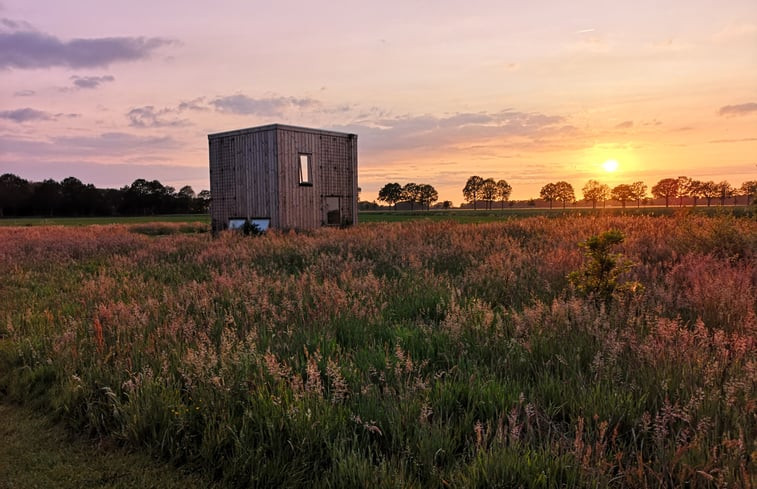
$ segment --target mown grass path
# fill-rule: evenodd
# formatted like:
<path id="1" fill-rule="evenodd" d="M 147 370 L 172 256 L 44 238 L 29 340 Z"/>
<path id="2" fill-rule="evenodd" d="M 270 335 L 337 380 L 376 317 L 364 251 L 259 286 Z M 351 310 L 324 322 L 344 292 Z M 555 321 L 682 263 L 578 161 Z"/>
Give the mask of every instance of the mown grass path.
<path id="1" fill-rule="evenodd" d="M 189 489 L 210 487 L 209 483 L 196 476 L 183 474 L 173 467 L 159 464 L 140 454 L 129 453 L 118 447 L 98 445 L 93 441 L 72 436 L 61 427 L 52 423 L 45 417 L 17 405 L 0 403 L 0 489 L 55 488 L 89 488 L 110 489 L 120 488 Z"/>

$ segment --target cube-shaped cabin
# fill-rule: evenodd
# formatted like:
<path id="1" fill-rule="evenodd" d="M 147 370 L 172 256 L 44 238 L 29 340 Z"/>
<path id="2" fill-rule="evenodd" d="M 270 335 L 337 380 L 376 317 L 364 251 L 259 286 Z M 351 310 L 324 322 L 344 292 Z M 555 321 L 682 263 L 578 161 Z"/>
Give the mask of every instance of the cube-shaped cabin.
<path id="1" fill-rule="evenodd" d="M 311 229 L 322 226 L 341 226 L 357 224 L 357 136 L 353 134 L 275 124 L 208 135 L 209 149 L 212 230 L 215 234 L 221 230 L 238 227 L 248 219 L 262 228 L 295 229 Z"/>

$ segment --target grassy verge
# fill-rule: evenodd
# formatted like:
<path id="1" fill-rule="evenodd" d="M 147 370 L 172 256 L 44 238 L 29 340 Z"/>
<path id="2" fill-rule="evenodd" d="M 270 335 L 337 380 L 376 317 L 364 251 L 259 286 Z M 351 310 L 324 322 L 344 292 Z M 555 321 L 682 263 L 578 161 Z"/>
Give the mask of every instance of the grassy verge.
<path id="1" fill-rule="evenodd" d="M 56 217 L 52 218 L 36 217 L 6 218 L 0 218 L 0 226 L 55 226 L 59 225 L 68 226 L 81 226 L 96 225 L 119 224 L 140 224 L 160 222 L 171 223 L 209 223 L 210 219 L 208 214 L 178 214 L 173 215 L 130 216 L 126 217 L 107 216 L 101 217 Z"/>
<path id="2" fill-rule="evenodd" d="M 158 464 L 145 456 L 127 452 L 121 448 L 97 446 L 90 440 L 71 437 L 62 427 L 53 424 L 45 418 L 25 408 L 9 404 L 0 404 L 0 441 L 0 489 L 44 488 L 126 488 L 185 489 L 209 487 L 210 483 L 194 475 L 186 475 L 171 467 Z"/>
<path id="3" fill-rule="evenodd" d="M 360 224 L 380 222 L 400 222 L 420 220 L 431 221 L 453 221 L 461 223 L 480 223 L 542 216 L 543 217 L 590 216 L 596 217 L 625 216 L 672 216 L 682 213 L 701 215 L 711 217 L 719 215 L 732 215 L 739 217 L 748 213 L 748 209 L 741 206 L 686 207 L 682 208 L 676 207 L 630 207 L 624 208 L 600 208 L 594 209 L 585 207 L 563 208 L 556 207 L 552 209 L 544 208 L 513 208 L 482 210 L 465 209 L 400 211 L 385 210 L 375 211 L 360 211 L 359 216 Z"/>

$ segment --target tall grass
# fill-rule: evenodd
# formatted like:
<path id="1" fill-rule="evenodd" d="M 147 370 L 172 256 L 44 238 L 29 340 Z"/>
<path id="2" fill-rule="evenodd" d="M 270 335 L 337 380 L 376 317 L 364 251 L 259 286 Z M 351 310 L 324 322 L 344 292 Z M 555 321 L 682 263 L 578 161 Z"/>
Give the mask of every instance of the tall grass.
<path id="1" fill-rule="evenodd" d="M 233 487 L 752 487 L 757 455 L 756 347 L 757 223 L 747 219 L 679 215 L 675 217 L 621 216 L 538 217 L 483 224 L 424 222 L 367 225 L 347 230 L 325 229 L 305 234 L 270 233 L 254 239 L 229 234 L 212 241 L 206 234 L 172 234 L 153 239 L 125 226 L 0 228 L 0 394 L 51 411 L 75 429 L 112 438 L 174 462 L 196 468 Z M 601 305 L 576 293 L 566 276 L 584 264 L 578 243 L 612 228 L 626 236 L 618 251 L 634 264 L 626 278 L 644 287 Z"/>

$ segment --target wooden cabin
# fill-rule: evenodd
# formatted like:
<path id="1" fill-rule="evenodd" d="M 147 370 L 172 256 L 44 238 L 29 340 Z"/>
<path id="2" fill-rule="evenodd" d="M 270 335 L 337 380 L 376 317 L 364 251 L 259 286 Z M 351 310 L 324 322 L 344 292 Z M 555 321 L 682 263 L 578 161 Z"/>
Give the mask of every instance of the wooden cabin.
<path id="1" fill-rule="evenodd" d="M 357 224 L 357 136 L 353 134 L 275 124 L 208 135 L 209 151 L 212 231 L 216 233 L 225 229 L 242 227 L 245 222 L 252 222 L 262 229 L 311 229 L 323 226 L 343 226 Z"/>

